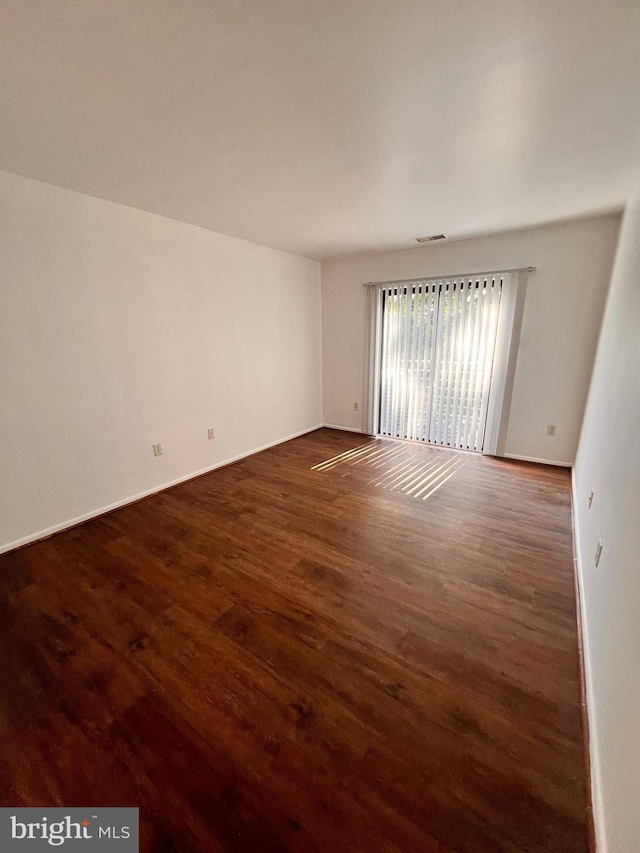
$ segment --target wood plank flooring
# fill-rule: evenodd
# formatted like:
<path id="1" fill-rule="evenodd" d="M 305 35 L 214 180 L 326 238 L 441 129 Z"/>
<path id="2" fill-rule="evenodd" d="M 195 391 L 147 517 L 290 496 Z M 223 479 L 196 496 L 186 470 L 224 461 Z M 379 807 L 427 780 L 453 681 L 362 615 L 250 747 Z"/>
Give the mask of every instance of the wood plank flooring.
<path id="1" fill-rule="evenodd" d="M 421 851 L 445 853 L 581 853 L 587 850 L 585 789 L 570 517 L 569 472 L 323 429 L 309 434 L 0 558 L 0 803 L 4 805 L 139 805 L 143 851 Z"/>

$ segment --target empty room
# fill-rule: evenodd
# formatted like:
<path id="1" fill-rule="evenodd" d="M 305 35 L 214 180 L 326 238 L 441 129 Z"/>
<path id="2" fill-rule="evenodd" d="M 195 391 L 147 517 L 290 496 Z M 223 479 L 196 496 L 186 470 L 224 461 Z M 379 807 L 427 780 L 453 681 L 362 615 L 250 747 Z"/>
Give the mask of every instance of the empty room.
<path id="1" fill-rule="evenodd" d="M 635 0 L 501 2 L 452 0 L 226 0 L 0 0 L 0 851 L 63 849 L 165 853 L 639 853 L 640 839 L 640 7 Z"/>

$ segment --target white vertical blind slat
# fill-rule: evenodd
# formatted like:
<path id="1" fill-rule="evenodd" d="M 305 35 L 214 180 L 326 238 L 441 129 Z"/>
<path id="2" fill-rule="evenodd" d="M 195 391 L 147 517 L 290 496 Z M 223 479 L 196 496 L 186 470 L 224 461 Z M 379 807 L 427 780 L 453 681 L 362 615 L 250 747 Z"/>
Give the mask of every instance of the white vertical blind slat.
<path id="1" fill-rule="evenodd" d="M 402 436 L 406 431 L 407 405 L 408 400 L 410 365 L 410 351 L 413 328 L 411 312 L 412 300 L 412 287 L 404 287 L 403 300 L 404 317 L 402 330 L 403 348 L 402 380 L 400 400 L 399 425 L 399 435 Z"/>
<path id="2" fill-rule="evenodd" d="M 468 414 L 469 378 L 470 358 L 472 349 L 476 307 L 476 290 L 475 281 L 470 280 L 467 287 L 467 306 L 465 326 L 461 336 L 463 352 L 461 369 L 459 414 L 456 431 L 455 446 L 462 447 L 464 442 Z"/>
<path id="3" fill-rule="evenodd" d="M 459 414 L 461 410 L 460 404 L 462 395 L 462 370 L 464 362 L 464 346 L 469 294 L 469 283 L 463 280 L 460 284 L 459 298 L 460 302 L 460 309 L 459 324 L 456 343 L 456 351 L 454 372 L 452 384 L 453 388 L 452 422 L 451 439 L 452 446 L 458 446 L 460 431 Z"/>
<path id="4" fill-rule="evenodd" d="M 425 400 L 428 395 L 428 384 L 430 380 L 428 372 L 428 368 L 431 350 L 431 340 L 433 297 L 434 289 L 432 285 L 426 285 L 424 294 L 423 313 L 424 326 L 420 348 L 419 390 L 416 411 L 416 426 L 415 437 L 421 440 L 425 440 L 424 429 L 424 422 Z"/>
<path id="5" fill-rule="evenodd" d="M 460 297 L 461 281 L 455 281 L 453 285 L 453 291 L 451 299 L 452 314 L 451 321 L 451 338 L 446 377 L 446 391 L 444 407 L 445 416 L 445 432 L 442 438 L 442 444 L 452 445 L 453 441 L 453 412 L 455 389 L 455 378 L 460 324 Z"/>
<path id="6" fill-rule="evenodd" d="M 442 321 L 442 344 L 441 357 L 438 367 L 438 381 L 436 403 L 436 418 L 435 431 L 433 439 L 435 443 L 443 444 L 443 437 L 445 430 L 447 380 L 447 367 L 451 341 L 452 299 L 452 282 L 445 282 L 441 297 L 443 305 L 441 317 Z"/>
<path id="7" fill-rule="evenodd" d="M 474 382 L 475 369 L 474 369 L 481 324 L 481 310 L 482 306 L 480 281 L 473 281 L 472 300 L 473 310 L 472 323 L 468 340 L 469 347 L 467 357 L 467 372 L 465 400 L 465 414 L 460 446 L 468 449 L 468 442 L 472 427 L 473 400 L 475 391 Z"/>
<path id="8" fill-rule="evenodd" d="M 395 335 L 396 313 L 396 305 L 397 301 L 395 291 L 391 290 L 389 293 L 389 309 L 390 313 L 389 336 L 388 391 L 388 405 L 387 434 L 392 435 L 392 424 L 394 408 L 394 383 L 395 361 Z"/>
<path id="9" fill-rule="evenodd" d="M 473 372 L 471 376 L 471 387 L 473 391 L 471 398 L 471 412 L 469 416 L 469 428 L 465 442 L 466 448 L 475 447 L 475 441 L 478 425 L 477 421 L 481 389 L 477 379 L 481 373 L 482 352 L 485 341 L 487 316 L 489 312 L 485 310 L 487 306 L 487 293 L 491 283 L 485 281 L 478 293 L 478 336 L 473 355 Z"/>
<path id="10" fill-rule="evenodd" d="M 391 295 L 391 291 L 387 289 L 383 295 L 383 356 L 382 379 L 383 389 L 381 393 L 381 422 L 380 426 L 382 434 L 389 435 L 390 400 L 391 364 L 391 324 L 389 318 L 391 309 L 390 305 Z"/>
<path id="11" fill-rule="evenodd" d="M 471 420 L 471 429 L 467 444 L 468 447 L 475 447 L 478 427 L 478 416 L 480 408 L 482 388 L 481 381 L 483 373 L 483 355 L 486 348 L 486 343 L 487 323 L 489 314 L 488 307 L 489 296 L 491 287 L 491 282 L 486 282 L 482 292 L 482 306 L 481 325 L 477 352 L 474 369 L 474 390 Z"/>
<path id="12" fill-rule="evenodd" d="M 378 428 L 381 434 L 386 434 L 384 419 L 387 411 L 386 399 L 387 377 L 387 370 L 386 359 L 388 350 L 387 341 L 388 324 L 386 321 L 386 290 L 382 289 L 381 299 L 382 301 L 382 323 L 381 344 L 382 350 L 380 358 L 380 389 L 379 393 L 380 405 L 378 419 Z"/>
<path id="13" fill-rule="evenodd" d="M 432 357 L 429 364 L 430 379 L 426 413 L 427 427 L 426 440 L 432 443 L 437 443 L 436 437 L 438 410 L 438 400 L 440 388 L 440 367 L 442 360 L 444 302 L 442 296 L 444 282 L 437 282 L 437 291 L 434 287 L 434 320 L 432 350 Z"/>
<path id="14" fill-rule="evenodd" d="M 390 413 L 389 434 L 395 437 L 396 433 L 395 428 L 397 407 L 398 389 L 398 384 L 397 379 L 399 371 L 399 321 L 398 323 L 400 298 L 398 289 L 394 287 L 390 303 L 392 311 L 391 316 L 391 343 L 390 388 L 391 403 L 390 408 Z"/>
<path id="15" fill-rule="evenodd" d="M 403 335 L 404 315 L 404 293 L 401 287 L 398 291 L 397 326 L 396 338 L 397 342 L 397 368 L 395 376 L 395 398 L 393 432 L 394 437 L 401 437 L 400 418 L 400 411 L 402 403 L 402 394 L 404 367 L 404 352 L 405 336 Z"/>
<path id="16" fill-rule="evenodd" d="M 482 449 L 484 445 L 484 439 L 493 364 L 501 290 L 502 282 L 494 282 L 491 292 L 491 299 L 489 309 L 489 327 L 484 359 L 484 367 L 482 379 L 482 397 L 478 420 L 479 435 L 476 442 Z"/>
<path id="17" fill-rule="evenodd" d="M 429 435 L 431 419 L 432 402 L 436 380 L 436 365 L 438 345 L 438 332 L 440 324 L 439 304 L 440 282 L 433 284 L 430 296 L 430 335 L 428 357 L 425 365 L 428 378 L 424 391 L 423 410 L 423 440 L 429 441 Z"/>
<path id="18" fill-rule="evenodd" d="M 413 302 L 414 318 L 414 324 L 412 341 L 411 362 L 411 377 L 409 391 L 409 403 L 407 419 L 407 437 L 413 439 L 417 439 L 416 428 L 416 405 L 419 386 L 420 340 L 423 332 L 422 315 L 423 308 L 422 285 L 419 285 L 415 290 L 415 294 Z"/>

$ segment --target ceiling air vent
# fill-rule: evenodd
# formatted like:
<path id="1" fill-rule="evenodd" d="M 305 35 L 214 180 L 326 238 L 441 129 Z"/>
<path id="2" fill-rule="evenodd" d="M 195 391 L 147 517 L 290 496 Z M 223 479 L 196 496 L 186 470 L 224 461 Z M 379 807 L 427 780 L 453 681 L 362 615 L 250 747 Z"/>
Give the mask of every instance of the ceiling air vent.
<path id="1" fill-rule="evenodd" d="M 434 235 L 415 238 L 415 241 L 420 244 L 435 241 L 447 239 L 444 234 L 437 234 L 439 235 Z"/>

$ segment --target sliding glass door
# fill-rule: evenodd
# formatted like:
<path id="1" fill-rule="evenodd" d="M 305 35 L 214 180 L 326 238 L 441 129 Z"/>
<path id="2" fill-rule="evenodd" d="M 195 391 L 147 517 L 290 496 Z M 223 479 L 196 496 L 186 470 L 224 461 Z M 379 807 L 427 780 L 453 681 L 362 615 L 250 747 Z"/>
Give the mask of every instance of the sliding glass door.
<path id="1" fill-rule="evenodd" d="M 491 276 L 390 285 L 381 288 L 381 325 L 379 339 L 380 382 L 377 397 L 379 434 L 399 438 L 417 440 L 439 445 L 479 451 L 483 449 L 502 286 L 502 277 Z"/>

